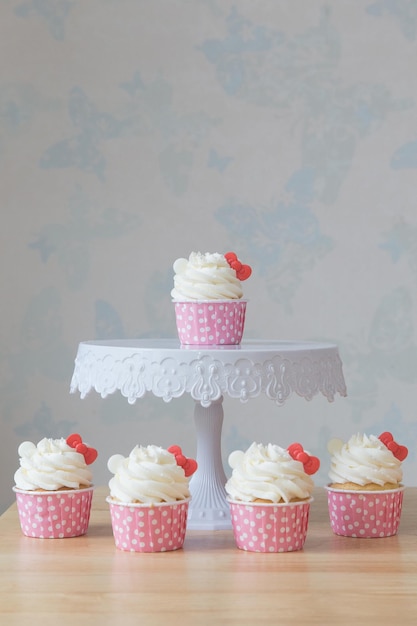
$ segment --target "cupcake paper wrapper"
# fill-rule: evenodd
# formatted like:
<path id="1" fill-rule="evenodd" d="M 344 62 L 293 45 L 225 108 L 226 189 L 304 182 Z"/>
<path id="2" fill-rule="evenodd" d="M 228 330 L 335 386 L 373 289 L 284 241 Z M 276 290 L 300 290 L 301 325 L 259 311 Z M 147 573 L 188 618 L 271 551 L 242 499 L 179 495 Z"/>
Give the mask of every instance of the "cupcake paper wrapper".
<path id="1" fill-rule="evenodd" d="M 107 501 L 110 506 L 113 533 L 116 547 L 121 550 L 139 552 L 160 552 L 176 550 L 182 548 L 184 542 L 186 530 L 189 499 L 171 504 L 165 503 L 149 505 L 116 503 L 109 497 Z"/>
<path id="2" fill-rule="evenodd" d="M 93 487 L 77 490 L 47 492 L 25 491 L 14 488 L 21 528 L 24 535 L 35 538 L 49 538 L 53 539 L 77 537 L 86 533 L 88 529 L 93 493 Z"/>
<path id="3" fill-rule="evenodd" d="M 254 552 L 287 552 L 301 550 L 304 545 L 307 533 L 311 499 L 306 501 L 282 504 L 243 503 L 229 500 L 233 530 L 236 544 L 239 549 Z"/>
<path id="4" fill-rule="evenodd" d="M 243 300 L 233 300 L 217 302 L 174 302 L 178 335 L 181 343 L 185 345 L 235 345 L 240 344 L 243 334 L 247 302 Z"/>
<path id="5" fill-rule="evenodd" d="M 335 534 L 348 537 L 367 538 L 382 538 L 391 536 L 397 533 L 400 521 L 402 509 L 403 493 L 404 488 L 393 490 L 370 492 L 335 490 L 330 487 L 326 487 L 328 496 L 328 505 L 331 528 Z"/>

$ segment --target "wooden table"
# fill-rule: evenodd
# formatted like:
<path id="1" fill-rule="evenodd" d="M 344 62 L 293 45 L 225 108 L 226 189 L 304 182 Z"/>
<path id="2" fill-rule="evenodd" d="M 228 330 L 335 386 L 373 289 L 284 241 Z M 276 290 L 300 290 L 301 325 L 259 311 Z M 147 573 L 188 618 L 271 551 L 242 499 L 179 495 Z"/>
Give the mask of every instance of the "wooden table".
<path id="1" fill-rule="evenodd" d="M 114 545 L 106 496 L 107 488 L 102 487 L 95 491 L 89 531 L 84 537 L 60 540 L 26 538 L 21 534 L 15 504 L 0 517 L 0 625 L 45 626 L 145 625 L 231 625 L 348 624 L 353 626 L 374 624 L 403 626 L 417 623 L 417 488 L 408 488 L 405 493 L 402 519 L 398 536 L 382 539 L 357 539 L 338 537 L 331 532 L 328 519 L 326 495 L 322 489 L 316 489 L 311 511 L 308 536 L 303 551 L 280 554 L 263 554 L 243 552 L 236 548 L 231 530 L 188 531 L 183 549 L 175 552 L 150 554 L 128 553 L 117 550 Z"/>

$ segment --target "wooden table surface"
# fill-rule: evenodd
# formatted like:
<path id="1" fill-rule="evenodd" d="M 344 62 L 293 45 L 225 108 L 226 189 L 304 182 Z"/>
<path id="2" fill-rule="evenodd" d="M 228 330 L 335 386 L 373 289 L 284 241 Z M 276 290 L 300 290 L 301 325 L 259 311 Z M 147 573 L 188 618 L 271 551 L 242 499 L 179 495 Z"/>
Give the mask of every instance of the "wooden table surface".
<path id="1" fill-rule="evenodd" d="M 38 626 L 129 625 L 230 625 L 346 624 L 353 625 L 388 624 L 398 626 L 417 623 L 417 488 L 406 488 L 399 535 L 382 539 L 352 539 L 334 535 L 329 526 L 326 495 L 323 489 L 316 489 L 311 510 L 308 536 L 303 551 L 280 554 L 262 554 L 240 551 L 235 546 L 232 531 L 188 531 L 183 549 L 175 552 L 147 554 L 121 552 L 114 547 L 109 511 L 105 499 L 108 489 L 101 486 L 95 492 L 88 534 L 82 537 L 59 540 L 26 538 L 21 532 L 15 504 L 0 517 L 0 625 Z"/>

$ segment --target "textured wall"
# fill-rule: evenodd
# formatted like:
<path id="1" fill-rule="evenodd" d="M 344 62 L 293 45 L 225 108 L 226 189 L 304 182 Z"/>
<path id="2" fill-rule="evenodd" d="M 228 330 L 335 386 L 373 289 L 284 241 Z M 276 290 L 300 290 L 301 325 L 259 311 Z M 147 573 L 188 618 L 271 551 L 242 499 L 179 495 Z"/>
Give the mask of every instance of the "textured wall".
<path id="1" fill-rule="evenodd" d="M 97 484 L 108 482 L 106 459 L 114 452 L 128 453 L 134 443 L 180 444 L 192 455 L 195 445 L 192 401 L 185 397 L 167 404 L 150 396 L 131 406 L 119 395 L 103 400 L 93 393 L 84 400 L 68 393 L 78 341 L 97 338 L 174 336 L 175 328 L 170 295 L 173 260 L 194 250 L 227 252 L 230 248 L 255 269 L 245 288 L 249 301 L 246 338 L 330 340 L 339 344 L 349 395 L 330 404 L 322 397 L 309 402 L 294 396 L 283 408 L 262 397 L 244 404 L 225 398 L 223 455 L 254 440 L 287 445 L 297 439 L 324 459 L 318 482 L 326 482 L 328 437 L 390 429 L 411 451 L 405 465 L 406 483 L 417 485 L 417 334 L 416 330 L 417 236 L 416 187 L 417 151 L 417 0 L 147 0 L 0 0 L 0 139 L 1 277 L 0 509 L 13 500 L 11 489 L 20 440 L 62 436 L 76 430 L 101 452 L 95 467 Z"/>

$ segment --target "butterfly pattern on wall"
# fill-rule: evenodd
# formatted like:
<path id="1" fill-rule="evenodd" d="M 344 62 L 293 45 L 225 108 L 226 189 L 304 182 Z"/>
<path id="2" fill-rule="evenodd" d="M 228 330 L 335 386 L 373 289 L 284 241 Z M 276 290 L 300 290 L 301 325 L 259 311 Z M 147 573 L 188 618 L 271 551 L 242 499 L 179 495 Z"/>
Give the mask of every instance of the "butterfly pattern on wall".
<path id="1" fill-rule="evenodd" d="M 417 384 L 417 346 L 413 338 L 415 330 L 413 306 L 410 294 L 404 287 L 399 287 L 392 290 L 382 298 L 376 307 L 373 317 L 368 328 L 363 331 L 365 337 L 347 336 L 341 344 L 341 354 L 345 371 L 349 371 L 349 395 L 356 400 L 350 403 L 352 414 L 352 421 L 359 423 L 363 420 L 365 414 L 375 406 L 380 388 L 390 380 L 398 381 L 411 385 Z"/>
<path id="2" fill-rule="evenodd" d="M 207 113 L 203 111 L 192 111 L 185 114 L 178 111 L 175 103 L 173 83 L 160 76 L 156 76 L 147 81 L 142 78 L 140 71 L 136 69 L 130 80 L 122 81 L 119 85 L 130 98 L 126 106 L 126 115 L 129 120 L 130 131 L 133 135 L 146 138 L 152 133 L 154 140 L 152 151 L 156 151 L 157 163 L 162 179 L 169 190 L 177 196 L 181 195 L 186 192 L 195 166 L 196 156 L 203 148 L 204 142 L 218 122 Z"/>
<path id="3" fill-rule="evenodd" d="M 279 202 L 267 208 L 252 206 L 236 200 L 231 200 L 216 211 L 216 218 L 231 235 L 235 247 L 246 251 L 246 255 L 257 269 L 257 274 L 266 281 L 268 292 L 272 300 L 278 301 L 287 313 L 292 312 L 292 301 L 302 282 L 305 273 L 312 270 L 317 262 L 333 249 L 333 241 L 321 231 L 319 220 L 309 207 L 308 177 L 300 174 L 292 179 L 288 186 L 293 195 L 292 200 Z"/>
<path id="4" fill-rule="evenodd" d="M 377 0 L 367 5 L 365 11 L 371 16 L 382 19 L 383 18 L 393 18 L 394 23 L 396 21 L 399 26 L 401 32 L 406 39 L 414 43 L 417 38 L 417 19 L 416 4 L 414 0 L 407 0 L 404 2 L 396 2 L 392 0 Z"/>
<path id="5" fill-rule="evenodd" d="M 152 4 L 132 0 L 85 3 L 81 0 L 8 0 L 1 3 L 4 48 L 13 52 L 0 59 L 0 159 L 5 175 L 0 191 L 4 216 L 5 284 L 1 346 L 0 408 L 4 449 L 15 450 L 16 439 L 62 431 L 74 420 L 90 419 L 104 444 L 122 433 L 142 437 L 183 426 L 183 435 L 193 441 L 192 410 L 187 397 L 167 406 L 149 396 L 134 408 L 117 395 L 104 401 L 92 395 L 86 402 L 74 402 L 68 391 L 78 338 L 173 336 L 175 323 L 169 300 L 172 272 L 165 267 L 169 249 L 185 255 L 196 231 L 205 241 L 226 242 L 257 269 L 256 291 L 290 323 L 303 315 L 298 303 L 311 302 L 311 286 L 327 272 L 340 311 L 346 302 L 346 319 L 337 319 L 339 344 L 348 386 L 348 398 L 332 405 L 328 420 L 315 405 L 300 408 L 294 420 L 276 420 L 278 439 L 295 424 L 306 427 L 312 447 L 324 444 L 326 427 L 337 437 L 338 424 L 353 430 L 393 430 L 415 450 L 414 401 L 417 371 L 416 326 L 417 236 L 411 187 L 417 160 L 415 118 L 417 89 L 409 63 L 417 38 L 416 0 L 370 0 L 343 11 L 337 4 L 311 0 L 302 15 L 287 1 L 285 13 L 274 0 L 257 3 L 237 3 L 231 0 L 176 3 L 168 30 Z M 148 232 L 160 233 L 166 255 L 159 268 L 130 268 L 129 298 L 123 298 L 120 284 L 112 293 L 97 259 L 109 258 L 117 264 L 137 236 L 141 259 L 153 256 Z M 349 315 L 352 293 L 340 279 L 343 247 L 340 223 L 348 226 L 346 237 L 358 231 L 358 263 L 370 264 L 363 276 L 355 276 L 354 296 L 367 302 Z M 242 448 L 248 436 L 239 405 L 233 405 L 225 420 L 224 447 Z M 280 332 L 271 320 L 269 329 L 253 327 L 252 333 Z M 410 476 L 415 481 L 417 460 L 410 454 Z M 9 259 L 16 263 L 17 279 L 10 279 Z M 365 176 L 372 154 L 372 172 L 378 179 Z M 395 46 L 380 48 L 382 41 L 395 40 Z M 267 438 L 271 431 L 269 421 L 261 432 Z M 334 320 L 331 303 L 324 315 Z M 91 74 L 99 59 L 102 71 Z M 170 53 L 181 36 L 176 55 Z"/>
<path id="6" fill-rule="evenodd" d="M 145 297 L 138 305 L 142 322 L 141 326 L 131 327 L 126 328 L 126 324 L 122 317 L 123 306 L 117 303 L 102 299 L 96 299 L 94 304 L 95 310 L 95 338 L 100 340 L 109 339 L 140 338 L 159 338 L 176 336 L 175 317 L 174 309 L 171 305 L 169 294 L 172 284 L 172 270 L 165 272 L 154 271 L 148 283 L 145 287 Z M 147 327 L 143 322 L 143 315 L 147 321 Z"/>
<path id="7" fill-rule="evenodd" d="M 385 233 L 384 241 L 380 244 L 380 248 L 389 253 L 393 263 L 396 264 L 401 260 L 405 262 L 417 284 L 417 226 L 409 222 L 402 220 L 394 224 L 389 232 Z"/>
<path id="8" fill-rule="evenodd" d="M 123 81 L 118 85 L 129 96 L 129 100 L 118 113 L 113 113 L 101 110 L 87 95 L 81 87 L 75 86 L 71 89 L 68 100 L 68 113 L 74 127 L 74 133 L 70 136 L 57 141 L 45 150 L 40 159 L 40 167 L 44 169 L 53 169 L 76 168 L 86 172 L 95 174 L 98 179 L 104 182 L 106 178 L 106 162 L 104 146 L 105 142 L 132 136 L 147 137 L 151 131 L 156 137 L 155 144 L 160 172 L 165 184 L 177 195 L 185 192 L 194 163 L 194 153 L 201 148 L 202 141 L 216 122 L 203 112 L 189 113 L 185 115 L 179 114 L 174 107 L 171 84 L 165 80 L 157 78 L 147 83 L 143 82 L 137 70 L 130 81 Z"/>
<path id="9" fill-rule="evenodd" d="M 227 156 L 221 156 L 216 150 L 212 148 L 209 153 L 208 162 L 208 167 L 216 170 L 222 174 L 230 164 L 234 160 L 233 157 Z"/>
<path id="10" fill-rule="evenodd" d="M 412 141 L 406 142 L 397 149 L 393 155 L 391 161 L 391 167 L 396 170 L 409 169 L 417 169 L 417 140 Z"/>
<path id="11" fill-rule="evenodd" d="M 101 340 L 109 339 L 110 340 L 127 338 L 123 321 L 120 314 L 114 305 L 102 299 L 95 300 L 95 335 L 94 339 Z M 134 338 L 131 335 L 130 338 Z"/>
<path id="12" fill-rule="evenodd" d="M 289 38 L 284 32 L 254 23 L 242 15 L 238 8 L 234 7 L 225 19 L 226 35 L 222 38 L 207 39 L 199 47 L 208 62 L 214 66 L 219 83 L 230 98 L 273 111 L 292 120 L 291 130 L 284 140 L 300 142 L 300 170 L 310 170 L 314 175 L 314 189 L 316 199 L 326 204 L 333 204 L 337 199 L 342 185 L 349 173 L 356 153 L 362 140 L 380 128 L 390 115 L 413 106 L 411 101 L 392 94 L 383 85 L 360 82 L 349 84 L 340 81 L 339 70 L 341 59 L 341 47 L 340 36 L 332 21 L 332 10 L 328 7 L 322 9 L 318 23 L 308 29 Z M 299 111 L 299 121 L 294 120 L 294 109 Z"/>
<path id="13" fill-rule="evenodd" d="M 53 259 L 57 262 L 61 270 L 67 286 L 73 289 L 80 289 L 88 282 L 92 256 L 94 247 L 101 240 L 117 239 L 140 227 L 141 218 L 135 210 L 128 211 L 112 207 L 98 208 L 81 186 L 77 186 L 70 197 L 66 220 L 56 221 L 45 223 L 34 240 L 29 243 L 29 247 L 38 252 L 42 261 L 46 264 Z"/>
<path id="14" fill-rule="evenodd" d="M 70 0 L 42 0 L 40 3 L 39 0 L 27 0 L 18 4 L 14 10 L 15 14 L 21 18 L 29 20 L 36 18 L 42 21 L 46 24 L 48 31 L 54 39 L 61 41 L 65 39 L 65 24 L 74 5 Z"/>
<path id="15" fill-rule="evenodd" d="M 21 440 L 38 441 L 45 437 L 51 437 L 51 432 L 56 437 L 66 437 L 68 433 L 73 431 L 77 424 L 77 420 L 62 419 L 58 416 L 54 419 L 53 411 L 51 407 L 46 404 L 46 402 L 42 402 L 41 406 L 36 409 L 32 417 L 30 415 L 28 420 L 19 422 L 13 429 L 20 441 Z"/>
<path id="16" fill-rule="evenodd" d="M 62 298 L 58 289 L 52 286 L 43 288 L 28 301 L 22 315 L 20 334 L 13 340 L 13 347 L 6 353 L 3 345 L 2 352 L 2 375 L 0 379 L 1 412 L 5 420 L 19 423 L 22 415 L 22 408 L 25 404 L 27 396 L 31 394 L 32 385 L 34 380 L 46 380 L 48 385 L 67 384 L 72 372 L 74 356 L 64 336 L 63 323 Z M 45 405 L 48 405 L 47 395 L 44 400 Z M 39 418 L 45 414 L 43 411 Z M 33 410 L 31 405 L 29 412 Z"/>
<path id="17" fill-rule="evenodd" d="M 46 149 L 39 162 L 41 168 L 50 169 L 74 167 L 84 171 L 93 173 L 101 180 L 105 180 L 106 162 L 102 148 L 104 142 L 119 137 L 129 129 L 129 120 L 118 120 L 113 114 L 100 110 L 87 96 L 82 87 L 74 86 L 70 92 L 68 102 L 68 113 L 74 127 L 74 134 L 56 142 Z"/>

